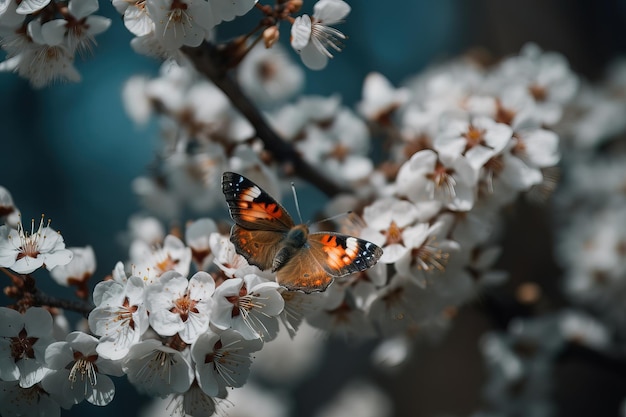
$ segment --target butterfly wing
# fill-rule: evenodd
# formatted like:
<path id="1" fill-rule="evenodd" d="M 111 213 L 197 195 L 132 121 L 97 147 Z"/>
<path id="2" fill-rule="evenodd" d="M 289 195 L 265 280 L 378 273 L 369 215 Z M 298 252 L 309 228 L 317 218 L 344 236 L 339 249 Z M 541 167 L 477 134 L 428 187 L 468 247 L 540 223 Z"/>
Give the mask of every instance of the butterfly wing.
<path id="1" fill-rule="evenodd" d="M 303 247 L 277 272 L 277 282 L 289 290 L 299 290 L 308 293 L 326 290 L 334 278 L 328 274 L 322 266 L 315 258 L 309 247 Z"/>
<path id="2" fill-rule="evenodd" d="M 383 252 L 381 248 L 371 242 L 358 238 L 337 233 L 328 232 L 310 233 L 308 241 L 311 254 L 328 274 L 334 277 L 339 277 L 366 270 L 376 264 Z"/>
<path id="3" fill-rule="evenodd" d="M 284 239 L 286 233 L 269 230 L 248 230 L 236 224 L 232 226 L 230 240 L 235 246 L 237 252 L 245 258 L 249 264 L 254 265 L 263 270 L 270 269 L 277 252 L 280 247 L 279 243 Z"/>
<path id="4" fill-rule="evenodd" d="M 222 189 L 229 207 L 230 214 L 236 224 L 243 228 L 253 231 L 273 231 L 287 233 L 294 225 L 292 218 L 288 213 L 276 200 L 254 183 L 240 174 L 229 172 L 224 172 L 222 179 Z"/>
<path id="5" fill-rule="evenodd" d="M 330 284 L 334 278 L 365 270 L 374 265 L 383 253 L 382 249 L 369 241 L 341 234 L 328 232 L 310 234 L 307 241 L 307 245 L 299 250 L 277 273 L 277 280 L 279 284 L 290 290 L 299 290 L 309 293 L 316 291 L 324 291 Z"/>

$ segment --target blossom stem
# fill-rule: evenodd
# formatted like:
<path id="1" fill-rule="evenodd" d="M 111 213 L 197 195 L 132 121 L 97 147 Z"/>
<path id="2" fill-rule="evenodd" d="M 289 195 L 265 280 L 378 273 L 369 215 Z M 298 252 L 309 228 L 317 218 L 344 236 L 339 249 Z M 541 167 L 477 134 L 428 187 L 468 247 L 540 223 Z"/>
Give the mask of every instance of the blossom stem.
<path id="1" fill-rule="evenodd" d="M 86 317 L 93 310 L 94 306 L 91 302 L 84 300 L 68 300 L 59 298 L 46 294 L 37 288 L 35 279 L 30 275 L 23 275 L 13 273 L 6 268 L 0 268 L 0 271 L 8 275 L 14 285 L 5 289 L 5 294 L 10 297 L 18 300 L 17 304 L 20 310 L 24 310 L 32 306 L 55 307 L 70 311 L 78 312 Z"/>
<path id="2" fill-rule="evenodd" d="M 82 300 L 67 300 L 54 297 L 42 292 L 36 288 L 32 293 L 34 307 L 35 306 L 43 306 L 60 308 L 64 310 L 77 312 L 87 317 L 94 307 L 94 306 L 91 302 Z"/>
<path id="3" fill-rule="evenodd" d="M 228 73 L 229 57 L 211 43 L 205 42 L 198 47 L 183 46 L 181 49 L 193 63 L 196 69 L 210 80 L 227 95 L 233 104 L 252 125 L 255 129 L 257 135 L 263 142 L 267 150 L 271 152 L 278 161 L 290 164 L 288 168 L 293 169 L 296 175 L 306 180 L 331 197 L 347 191 L 304 160 L 292 145 L 282 139 L 269 125 L 261 113 L 248 97 L 244 94 L 240 87 Z"/>

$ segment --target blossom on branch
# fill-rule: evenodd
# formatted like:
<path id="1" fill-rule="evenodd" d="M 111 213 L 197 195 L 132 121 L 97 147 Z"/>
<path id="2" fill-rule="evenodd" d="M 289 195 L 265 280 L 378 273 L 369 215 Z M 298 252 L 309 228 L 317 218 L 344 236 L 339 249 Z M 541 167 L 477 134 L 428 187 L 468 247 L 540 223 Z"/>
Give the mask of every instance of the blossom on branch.
<path id="1" fill-rule="evenodd" d="M 347 38 L 343 33 L 330 26 L 341 22 L 351 10 L 350 6 L 342 0 L 319 0 L 314 7 L 314 13 L 312 17 L 306 14 L 296 18 L 291 29 L 291 45 L 300 55 L 304 64 L 311 69 L 318 70 L 322 69 L 327 65 L 328 59 L 333 57 L 331 50 L 340 52 L 342 48 L 342 41 Z"/>
<path id="2" fill-rule="evenodd" d="M 70 408 L 73 404 L 77 404 L 86 399 L 91 404 L 102 406 L 106 405 L 113 400 L 115 389 L 113 382 L 106 374 L 121 376 L 122 374 L 120 365 L 114 361 L 102 358 L 95 352 L 99 341 L 94 337 L 78 331 L 70 333 L 67 337 L 66 341 L 56 342 L 49 345 L 46 350 L 46 362 L 52 371 L 45 376 L 42 382 L 44 389 L 60 404 L 65 408 Z"/>
<path id="3" fill-rule="evenodd" d="M 8 308 L 0 307 L 0 381 L 18 381 L 21 388 L 29 388 L 40 382 L 50 370 L 46 365 L 45 358 L 46 349 L 54 340 L 52 336 L 52 317 L 47 310 L 37 307 L 30 308 L 23 314 Z"/>
<path id="4" fill-rule="evenodd" d="M 28 274 L 43 266 L 50 270 L 59 265 L 66 265 L 72 260 L 72 252 L 66 248 L 61 234 L 50 227 L 50 221 L 45 225 L 43 215 L 36 231 L 34 218 L 31 222 L 31 228 L 30 232 L 25 231 L 23 224 L 19 223 L 17 229 L 12 229 L 5 225 L 0 227 L 0 266 L 9 268 L 20 274 Z"/>

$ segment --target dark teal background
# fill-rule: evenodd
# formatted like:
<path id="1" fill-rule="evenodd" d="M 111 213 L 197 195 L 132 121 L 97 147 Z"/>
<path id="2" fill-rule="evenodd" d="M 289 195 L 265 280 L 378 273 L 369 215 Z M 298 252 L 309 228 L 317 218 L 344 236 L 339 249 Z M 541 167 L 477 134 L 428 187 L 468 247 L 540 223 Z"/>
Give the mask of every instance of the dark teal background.
<path id="1" fill-rule="evenodd" d="M 134 54 L 128 45 L 131 37 L 110 4 L 104 1 L 100 13 L 113 19 L 113 26 L 98 38 L 94 56 L 76 62 L 83 79 L 82 83 L 57 85 L 33 91 L 27 82 L 12 74 L 0 74 L 0 183 L 11 191 L 26 220 L 44 213 L 53 221 L 52 226 L 62 232 L 68 246 L 93 245 L 98 259 L 97 278 L 110 273 L 116 261 L 125 259 L 127 253 L 118 243 L 118 234 L 125 229 L 128 216 L 139 208 L 130 188 L 131 180 L 144 173 L 157 148 L 157 130 L 154 122 L 145 128 L 136 128 L 126 115 L 120 103 L 123 82 L 135 73 L 155 75 L 159 67 L 156 61 Z M 433 63 L 457 56 L 471 47 L 480 46 L 496 56 L 514 53 L 527 41 L 534 41 L 544 48 L 559 51 L 566 55 L 575 69 L 591 78 L 596 78 L 610 58 L 626 50 L 626 1 L 594 1 L 538 0 L 519 1 L 491 0 L 399 0 L 368 2 L 350 1 L 353 9 L 345 24 L 337 27 L 349 36 L 344 50 L 333 59 L 326 70 L 318 72 L 307 71 L 306 93 L 326 95 L 339 92 L 348 105 L 359 100 L 363 78 L 371 71 L 380 71 L 397 84 Z M 300 416 L 307 416 L 349 377 L 369 372 L 362 367 L 364 349 L 354 353 L 329 355 L 329 369 L 297 391 Z M 133 389 L 120 382 L 114 403 L 103 409 L 86 405 L 75 406 L 70 415 L 134 415 L 138 405 Z M 453 398 L 445 410 L 467 415 L 478 406 L 479 385 L 455 398 L 452 386 L 438 395 Z M 417 400 L 401 404 L 397 416 L 434 415 L 427 402 Z M 303 12 L 311 12 L 313 2 L 305 1 Z M 233 34 L 236 27 L 231 23 L 225 30 Z M 416 389 L 407 380 L 406 392 Z M 52 285 L 42 283 L 43 288 L 54 289 Z M 289 33 L 282 33 L 283 40 L 287 41 Z M 480 367 L 480 363 L 466 366 Z"/>

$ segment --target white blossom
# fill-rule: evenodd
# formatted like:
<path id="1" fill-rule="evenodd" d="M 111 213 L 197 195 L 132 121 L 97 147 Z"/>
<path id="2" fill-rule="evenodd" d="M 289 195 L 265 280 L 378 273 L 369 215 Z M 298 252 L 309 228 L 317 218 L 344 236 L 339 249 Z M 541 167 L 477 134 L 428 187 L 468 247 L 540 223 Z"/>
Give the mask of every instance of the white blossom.
<path id="1" fill-rule="evenodd" d="M 148 339 L 133 345 L 122 364 L 122 368 L 131 383 L 141 392 L 154 396 L 164 397 L 172 393 L 184 393 L 189 389 L 194 378 L 192 366 L 182 353 L 164 345 L 160 341 L 153 339 Z"/>
<path id="2" fill-rule="evenodd" d="M 205 0 L 146 0 L 146 6 L 155 24 L 154 32 L 158 41 L 168 50 L 174 50 L 178 49 L 184 45 L 189 46 L 196 46 L 200 45 L 207 35 L 207 33 L 216 23 L 214 13 L 212 9 L 211 3 Z"/>
<path id="3" fill-rule="evenodd" d="M 149 327 L 148 315 L 144 302 L 144 295 L 145 285 L 142 279 L 132 275 L 126 282 L 122 283 L 113 280 L 100 282 L 94 290 L 94 300 L 96 307 L 89 315 L 88 322 L 92 332 L 101 337 L 97 350 L 98 354 L 110 359 L 120 359 L 124 357 L 132 346 L 139 342 L 142 335 Z"/>
<path id="4" fill-rule="evenodd" d="M 212 295 L 215 287 L 214 279 L 207 273 L 202 270 L 194 274 L 189 280 L 175 271 L 170 271 L 163 274 L 156 283 L 148 287 L 145 294 L 146 304 L 149 314 L 150 324 L 155 331 L 162 336 L 172 336 L 177 333 L 185 343 L 192 344 L 198 336 L 208 330 L 211 311 L 213 303 Z"/>
<path id="5" fill-rule="evenodd" d="M 0 380 L 5 381 L 19 381 L 19 386 L 23 388 L 29 388 L 40 382 L 49 371 L 45 364 L 45 352 L 48 345 L 54 341 L 52 337 L 52 317 L 47 310 L 37 307 L 31 307 L 23 314 L 5 307 L 0 307 Z"/>
<path id="6" fill-rule="evenodd" d="M 339 53 L 342 48 L 342 41 L 346 38 L 344 34 L 331 26 L 342 21 L 351 9 L 349 5 L 342 0 L 320 0 L 315 4 L 313 16 L 303 15 L 296 18 L 291 29 L 291 45 L 296 51 L 300 53 L 303 63 L 308 67 L 312 69 L 318 70 L 323 68 L 327 65 L 328 59 L 333 57 L 331 49 Z"/>
<path id="7" fill-rule="evenodd" d="M 268 281 L 254 274 L 249 274 L 242 278 L 232 278 L 225 281 L 216 289 L 214 296 L 214 304 L 212 324 L 221 329 L 231 328 L 238 331 L 246 339 L 262 338 L 264 341 L 273 339 L 278 331 L 278 322 L 277 318 L 284 306 L 284 300 L 278 291 L 279 285 L 275 282 Z"/>
<path id="8" fill-rule="evenodd" d="M 247 340 L 239 333 L 230 329 L 217 333 L 209 331 L 204 333 L 196 340 L 191 349 L 191 355 L 195 363 L 196 377 L 202 390 L 208 395 L 222 398 L 226 397 L 226 387 L 239 387 L 245 384 L 249 374 L 252 360 L 250 354 L 260 349 L 264 345 L 260 339 Z"/>
<path id="9" fill-rule="evenodd" d="M 49 345 L 46 350 L 46 364 L 52 371 L 45 376 L 42 382 L 42 387 L 60 404 L 65 408 L 81 402 L 85 399 L 92 404 L 102 406 L 106 405 L 112 401 L 115 391 L 114 383 L 106 374 L 122 376 L 121 367 L 116 363 L 101 357 L 95 352 L 99 341 L 94 337 L 77 331 L 71 333 L 67 336 L 66 341 L 56 342 Z"/>
<path id="10" fill-rule="evenodd" d="M 9 268 L 20 274 L 28 274 L 43 266 L 50 270 L 59 265 L 66 265 L 72 260 L 72 252 L 66 248 L 62 236 L 48 225 L 45 225 L 43 215 L 36 231 L 34 219 L 32 219 L 30 232 L 25 231 L 21 221 L 16 229 L 12 229 L 6 226 L 0 226 L 0 266 Z"/>
<path id="11" fill-rule="evenodd" d="M 53 268 L 50 275 L 58 284 L 66 286 L 73 285 L 79 285 L 86 284 L 87 280 L 92 276 L 96 269 L 96 263 L 95 254 L 91 246 L 87 246 L 83 248 L 79 247 L 74 247 L 68 248 L 73 254 L 70 262 L 65 265 L 59 265 Z"/>

